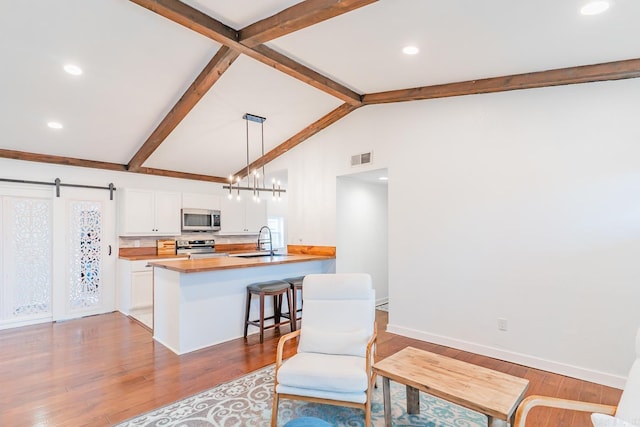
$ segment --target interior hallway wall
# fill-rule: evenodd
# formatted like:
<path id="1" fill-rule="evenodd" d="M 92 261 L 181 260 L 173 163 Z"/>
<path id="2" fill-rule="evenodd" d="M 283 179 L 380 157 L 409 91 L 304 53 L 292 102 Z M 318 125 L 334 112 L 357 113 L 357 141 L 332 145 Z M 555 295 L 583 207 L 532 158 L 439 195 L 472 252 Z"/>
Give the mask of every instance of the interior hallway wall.
<path id="1" fill-rule="evenodd" d="M 337 178 L 337 240 L 336 273 L 357 273 L 364 272 L 370 274 L 376 294 L 376 303 L 380 304 L 388 301 L 388 240 L 387 223 L 388 219 L 387 192 L 387 185 L 369 183 L 347 176 Z"/>
<path id="2" fill-rule="evenodd" d="M 330 245 L 336 244 L 335 177 L 351 172 L 349 155 L 374 150 L 374 163 L 369 168 L 389 168 L 389 291 L 393 300 L 389 327 L 390 331 L 621 388 L 634 356 L 634 335 L 639 325 L 640 277 L 640 131 L 637 125 L 637 113 L 640 109 L 640 79 L 624 80 L 362 107 L 277 160 L 289 165 L 291 240 Z M 507 318 L 508 331 L 499 331 L 497 318 Z"/>

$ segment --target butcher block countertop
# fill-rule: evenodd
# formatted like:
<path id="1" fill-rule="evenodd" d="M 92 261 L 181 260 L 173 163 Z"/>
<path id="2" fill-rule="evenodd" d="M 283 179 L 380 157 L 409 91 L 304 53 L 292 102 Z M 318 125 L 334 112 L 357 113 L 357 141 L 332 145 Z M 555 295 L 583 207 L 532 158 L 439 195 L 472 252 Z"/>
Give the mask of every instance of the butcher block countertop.
<path id="1" fill-rule="evenodd" d="M 177 255 L 174 254 L 170 255 L 158 255 L 155 254 L 151 255 L 120 255 L 119 258 L 130 261 L 146 260 L 165 259 L 172 259 L 170 258 L 183 259 L 188 258 L 188 255 L 183 254 Z"/>
<path id="2" fill-rule="evenodd" d="M 313 261 L 335 259 L 335 256 L 312 255 L 302 254 L 283 254 L 275 256 L 263 256 L 247 258 L 235 257 L 222 257 L 206 258 L 190 260 L 171 260 L 152 262 L 149 263 L 155 267 L 162 268 L 183 273 L 192 273 L 221 270 L 257 267 Z"/>

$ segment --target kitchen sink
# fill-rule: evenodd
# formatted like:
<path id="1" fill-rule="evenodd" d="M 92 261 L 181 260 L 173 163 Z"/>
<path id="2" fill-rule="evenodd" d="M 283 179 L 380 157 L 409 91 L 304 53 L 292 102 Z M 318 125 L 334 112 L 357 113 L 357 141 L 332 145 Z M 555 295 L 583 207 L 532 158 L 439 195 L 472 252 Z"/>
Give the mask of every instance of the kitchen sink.
<path id="1" fill-rule="evenodd" d="M 259 251 L 257 252 L 244 253 L 236 254 L 230 254 L 229 256 L 235 257 L 246 258 L 263 257 L 272 256 L 276 257 L 281 256 L 285 256 L 288 254 L 282 253 L 275 253 L 272 255 L 267 251 Z"/>

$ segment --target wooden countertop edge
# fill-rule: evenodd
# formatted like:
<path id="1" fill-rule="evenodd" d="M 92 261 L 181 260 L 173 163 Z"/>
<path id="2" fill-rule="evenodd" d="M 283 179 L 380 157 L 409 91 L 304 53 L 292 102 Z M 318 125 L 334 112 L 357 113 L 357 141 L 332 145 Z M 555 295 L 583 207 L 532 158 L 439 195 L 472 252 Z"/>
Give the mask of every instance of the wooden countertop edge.
<path id="1" fill-rule="evenodd" d="M 121 255 L 117 258 L 131 261 L 142 260 L 151 260 L 170 259 L 174 258 L 179 259 L 186 259 L 189 257 L 186 255 L 170 255 L 137 255 L 123 256 Z"/>
<path id="2" fill-rule="evenodd" d="M 119 248 L 119 259 L 132 261 L 143 260 L 154 260 L 174 258 L 184 258 L 185 254 L 157 254 L 157 247 L 134 247 L 132 248 Z M 287 245 L 287 253 L 290 255 L 312 255 L 332 257 L 335 258 L 337 249 L 333 246 L 292 245 Z M 216 251 L 232 254 L 245 253 L 257 251 L 255 243 L 233 243 L 231 244 L 220 244 L 216 245 Z"/>
<path id="3" fill-rule="evenodd" d="M 287 256 L 246 258 L 228 257 L 199 259 L 191 260 L 183 260 L 151 262 L 152 266 L 182 273 L 192 273 L 244 268 L 261 267 L 284 264 L 313 261 L 317 261 L 335 259 L 335 256 L 301 255 L 285 255 Z"/>

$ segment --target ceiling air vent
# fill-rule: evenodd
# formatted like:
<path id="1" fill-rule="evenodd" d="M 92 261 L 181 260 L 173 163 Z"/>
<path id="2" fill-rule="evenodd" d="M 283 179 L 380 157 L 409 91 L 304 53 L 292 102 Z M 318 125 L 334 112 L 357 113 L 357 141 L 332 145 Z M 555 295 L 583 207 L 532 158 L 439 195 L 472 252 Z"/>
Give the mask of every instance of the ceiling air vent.
<path id="1" fill-rule="evenodd" d="M 364 153 L 351 156 L 351 166 L 355 166 L 363 164 L 368 164 L 372 162 L 372 152 L 366 152 L 368 153 Z"/>

